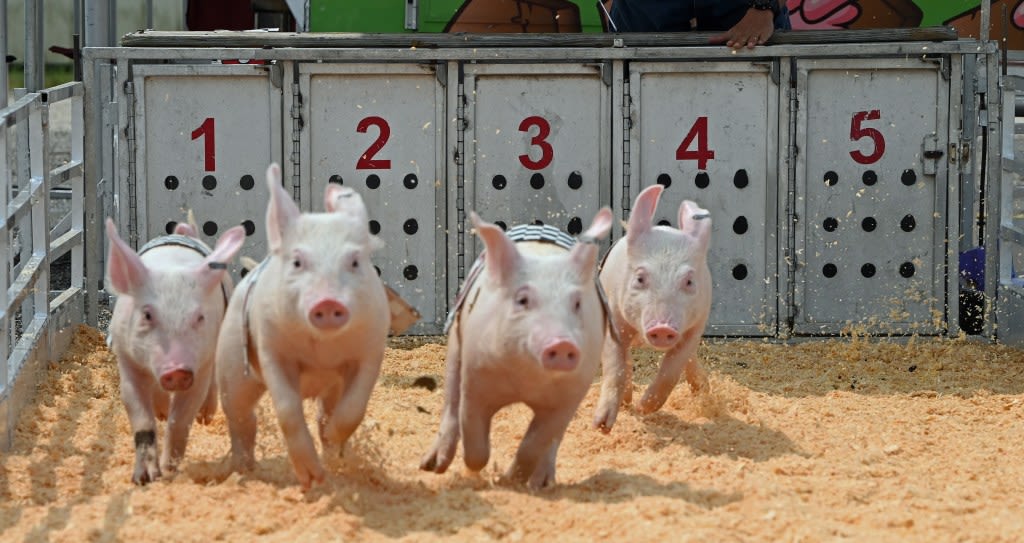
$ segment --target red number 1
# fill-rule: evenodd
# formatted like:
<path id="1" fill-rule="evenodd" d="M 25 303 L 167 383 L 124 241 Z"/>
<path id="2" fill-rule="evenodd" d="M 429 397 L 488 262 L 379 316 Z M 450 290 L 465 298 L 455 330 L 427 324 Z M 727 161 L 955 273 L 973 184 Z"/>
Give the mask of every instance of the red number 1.
<path id="1" fill-rule="evenodd" d="M 212 172 L 216 170 L 215 155 L 215 120 L 211 117 L 207 117 L 200 126 L 191 133 L 191 139 L 195 140 L 201 137 L 205 137 L 204 142 L 204 171 Z"/>

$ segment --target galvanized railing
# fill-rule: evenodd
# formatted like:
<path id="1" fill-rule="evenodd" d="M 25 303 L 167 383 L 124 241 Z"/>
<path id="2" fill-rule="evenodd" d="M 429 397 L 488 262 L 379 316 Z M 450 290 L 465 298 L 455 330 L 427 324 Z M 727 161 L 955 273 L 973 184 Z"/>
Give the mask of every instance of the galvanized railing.
<path id="1" fill-rule="evenodd" d="M 1024 75 L 1004 75 L 1004 124 L 1001 177 L 998 205 L 1000 209 L 998 227 L 998 296 L 997 335 L 1001 342 L 1024 347 L 1024 159 L 1017 143 L 1018 134 L 1024 126 L 1024 122 L 1019 128 L 1015 119 L 1017 97 L 1024 95 Z"/>
<path id="2" fill-rule="evenodd" d="M 20 408 L 30 398 L 41 366 L 64 352 L 75 326 L 84 320 L 85 304 L 84 259 L 85 253 L 84 160 L 84 86 L 77 81 L 21 96 L 11 106 L 0 109 L 0 209 L 3 219 L 0 223 L 0 283 L 0 352 L 5 356 L 0 371 L 0 450 L 8 447 Z M 52 104 L 69 100 L 72 114 L 70 160 L 53 169 L 51 160 L 49 112 Z M 70 268 L 68 284 L 51 291 L 51 266 L 66 255 L 59 265 Z M 58 194 L 71 202 L 67 209 L 54 218 L 51 194 Z"/>

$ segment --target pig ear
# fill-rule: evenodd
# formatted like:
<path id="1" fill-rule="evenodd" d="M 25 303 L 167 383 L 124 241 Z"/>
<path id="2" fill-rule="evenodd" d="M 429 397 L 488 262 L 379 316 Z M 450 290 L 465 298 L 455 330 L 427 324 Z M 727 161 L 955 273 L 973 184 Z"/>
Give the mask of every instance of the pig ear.
<path id="1" fill-rule="evenodd" d="M 365 224 L 368 223 L 368 213 L 364 202 L 361 196 L 351 188 L 342 186 L 335 183 L 328 183 L 325 193 L 324 199 L 325 211 L 330 212 L 339 213 L 351 216 L 356 220 L 360 221 Z"/>
<path id="2" fill-rule="evenodd" d="M 187 213 L 187 218 L 185 223 L 178 223 L 175 227 L 174 234 L 182 235 L 194 238 L 199 240 L 198 230 L 198 226 L 192 209 L 189 209 Z"/>
<path id="3" fill-rule="evenodd" d="M 573 246 L 570 255 L 570 259 L 577 270 L 580 277 L 589 278 L 593 275 L 597 258 L 598 250 L 597 240 L 602 239 L 607 236 L 613 221 L 612 211 L 607 207 L 603 207 L 595 216 L 590 226 L 578 239 L 577 244 Z"/>
<path id="4" fill-rule="evenodd" d="M 245 237 L 244 227 L 240 225 L 230 229 L 220 236 L 212 252 L 204 260 L 197 271 L 200 283 L 207 289 L 219 284 L 227 270 L 228 264 L 236 255 L 243 245 Z"/>
<path id="5" fill-rule="evenodd" d="M 680 206 L 678 219 L 679 223 L 679 230 L 697 240 L 700 247 L 704 249 L 708 248 L 712 226 L 712 221 L 708 211 L 699 207 L 696 203 L 690 200 L 685 200 Z"/>
<path id="6" fill-rule="evenodd" d="M 108 270 L 108 275 L 111 285 L 116 293 L 130 296 L 135 295 L 149 282 L 149 272 L 135 251 L 120 238 L 112 219 L 108 217 L 106 221 L 106 228 L 109 241 L 109 251 L 107 260 Z"/>
<path id="7" fill-rule="evenodd" d="M 635 241 L 651 230 L 653 217 L 656 210 L 657 204 L 664 187 L 658 183 L 643 190 L 636 199 L 629 220 L 627 230 L 627 240 L 631 243 Z"/>
<path id="8" fill-rule="evenodd" d="M 267 225 L 268 245 L 271 252 L 276 252 L 281 246 L 284 235 L 293 222 L 300 216 L 300 210 L 281 185 L 281 171 L 278 163 L 272 163 L 268 168 L 266 175 L 270 198 L 267 210 Z"/>
<path id="9" fill-rule="evenodd" d="M 500 227 L 482 220 L 475 212 L 470 212 L 470 218 L 477 234 L 485 244 L 485 261 L 487 273 L 500 284 L 505 285 L 509 282 L 519 268 L 521 257 L 514 243 L 508 238 Z"/>

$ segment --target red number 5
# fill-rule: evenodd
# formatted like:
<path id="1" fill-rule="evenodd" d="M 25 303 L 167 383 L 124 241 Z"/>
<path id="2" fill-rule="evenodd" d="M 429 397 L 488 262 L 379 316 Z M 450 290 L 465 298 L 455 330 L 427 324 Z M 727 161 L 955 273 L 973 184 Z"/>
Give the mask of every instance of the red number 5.
<path id="1" fill-rule="evenodd" d="M 519 155 L 519 160 L 524 167 L 531 170 L 539 170 L 548 166 L 551 162 L 553 158 L 553 149 L 551 144 L 545 140 L 550 134 L 550 126 L 547 120 L 539 116 L 531 116 L 526 118 L 519 124 L 519 132 L 529 132 L 530 127 L 534 126 L 538 127 L 538 133 L 530 139 L 530 145 L 540 147 L 541 151 L 541 156 L 539 160 L 533 161 L 528 154 Z"/>
<path id="2" fill-rule="evenodd" d="M 885 141 L 881 132 L 874 128 L 866 127 L 862 127 L 861 123 L 866 120 L 880 120 L 880 110 L 872 110 L 870 111 L 863 111 L 855 113 L 851 121 L 850 137 L 852 141 L 857 141 L 866 137 L 872 140 L 874 147 L 873 151 L 869 155 L 865 155 L 858 150 L 851 151 L 850 155 L 857 163 L 866 165 L 875 163 L 883 156 L 885 149 Z"/>

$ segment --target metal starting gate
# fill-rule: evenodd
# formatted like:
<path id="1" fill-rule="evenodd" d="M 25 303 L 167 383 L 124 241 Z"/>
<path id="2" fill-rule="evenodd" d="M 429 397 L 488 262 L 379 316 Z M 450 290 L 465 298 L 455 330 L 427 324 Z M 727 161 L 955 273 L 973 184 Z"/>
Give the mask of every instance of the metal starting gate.
<path id="1" fill-rule="evenodd" d="M 959 256 L 973 235 L 974 197 L 986 166 L 977 162 L 1000 149 L 985 129 L 1000 123 L 990 84 L 998 77 L 996 48 L 976 41 L 952 41 L 947 29 L 902 32 L 860 32 L 819 34 L 831 44 L 809 44 L 815 33 L 799 33 L 801 41 L 735 53 L 725 48 L 669 45 L 658 35 L 357 37 L 351 35 L 141 32 L 124 37 L 123 47 L 85 49 L 87 87 L 110 90 L 93 109 L 97 133 L 118 134 L 117 146 L 97 141 L 92 151 L 118 167 L 96 174 L 110 183 L 108 205 L 134 245 L 169 231 L 192 208 L 210 241 L 228 225 L 245 224 L 249 237 L 243 252 L 258 259 L 265 251 L 262 219 L 267 197 L 262 176 L 269 161 L 281 161 L 295 199 L 308 211 L 320 210 L 325 183 L 343 183 L 359 189 L 370 209 L 370 227 L 387 245 L 374 259 L 382 277 L 423 313 L 412 333 L 439 333 L 450 300 L 479 247 L 465 225 L 469 209 L 503 225 L 542 221 L 574 234 L 582 231 L 599 207 L 608 204 L 624 220 L 638 191 L 656 182 L 666 187 L 656 220 L 673 223 L 681 200 L 692 199 L 711 211 L 714 300 L 708 335 L 751 336 L 836 335 L 855 328 L 867 334 L 957 334 L 961 326 Z M 881 36 L 907 41 L 868 42 Z"/>

